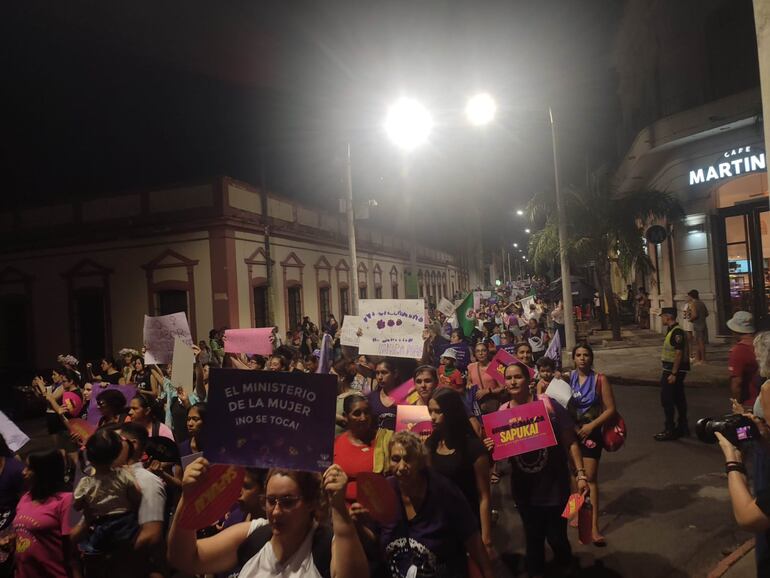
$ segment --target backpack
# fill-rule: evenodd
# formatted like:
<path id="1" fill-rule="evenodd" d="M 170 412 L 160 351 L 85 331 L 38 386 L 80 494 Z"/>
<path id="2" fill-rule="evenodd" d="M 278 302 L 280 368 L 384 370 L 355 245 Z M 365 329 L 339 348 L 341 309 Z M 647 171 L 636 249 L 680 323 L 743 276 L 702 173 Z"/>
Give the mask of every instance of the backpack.
<path id="1" fill-rule="evenodd" d="M 328 527 L 319 524 L 314 531 L 311 550 L 314 565 L 323 578 L 331 578 L 331 560 L 333 531 Z M 272 536 L 272 526 L 268 524 L 255 529 L 238 548 L 237 553 L 239 567 L 242 567 L 262 549 L 270 540 Z"/>

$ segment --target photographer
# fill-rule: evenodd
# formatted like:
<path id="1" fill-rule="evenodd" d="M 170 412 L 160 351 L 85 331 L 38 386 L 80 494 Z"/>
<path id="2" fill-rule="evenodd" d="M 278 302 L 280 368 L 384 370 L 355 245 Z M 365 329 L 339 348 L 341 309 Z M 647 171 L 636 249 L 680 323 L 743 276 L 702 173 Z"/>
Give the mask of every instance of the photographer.
<path id="1" fill-rule="evenodd" d="M 736 521 L 742 529 L 756 533 L 756 567 L 758 576 L 770 576 L 770 549 L 768 545 L 770 541 L 770 487 L 765 485 L 756 487 L 756 498 L 751 495 L 745 467 L 742 460 L 742 453 L 722 433 L 714 432 L 725 457 L 729 492 Z M 750 415 L 761 434 L 760 444 L 770 444 L 770 429 L 763 419 Z M 757 447 L 757 451 L 766 451 L 766 448 Z"/>

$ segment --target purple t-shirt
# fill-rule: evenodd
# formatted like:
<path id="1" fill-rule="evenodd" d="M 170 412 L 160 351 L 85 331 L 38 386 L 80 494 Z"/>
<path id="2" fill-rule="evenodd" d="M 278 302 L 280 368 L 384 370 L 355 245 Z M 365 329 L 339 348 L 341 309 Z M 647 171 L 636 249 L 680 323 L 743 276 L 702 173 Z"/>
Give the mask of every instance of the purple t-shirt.
<path id="1" fill-rule="evenodd" d="M 412 520 L 408 520 L 400 498 L 396 522 L 381 527 L 380 542 L 391 578 L 404 578 L 412 565 L 417 566 L 417 575 L 421 578 L 458 578 L 467 576 L 466 540 L 479 531 L 477 521 L 467 501 L 460 490 L 452 482 L 428 468 L 427 473 L 428 488 L 424 502 Z M 389 476 L 388 481 L 400 496 L 396 478 Z"/>
<path id="2" fill-rule="evenodd" d="M 570 476 L 568 466 L 568 457 L 563 448 L 562 443 L 575 437 L 574 423 L 568 412 L 559 403 L 549 400 L 546 402 L 557 441 L 557 445 L 519 455 L 509 459 L 512 465 L 511 484 L 512 494 L 516 502 L 532 506 L 565 506 L 570 494 Z"/>
<path id="3" fill-rule="evenodd" d="M 380 389 L 371 391 L 368 397 L 371 414 L 376 421 L 378 428 L 382 429 L 395 430 L 396 415 L 397 405 L 395 404 L 389 407 L 384 406 L 380 397 Z"/>

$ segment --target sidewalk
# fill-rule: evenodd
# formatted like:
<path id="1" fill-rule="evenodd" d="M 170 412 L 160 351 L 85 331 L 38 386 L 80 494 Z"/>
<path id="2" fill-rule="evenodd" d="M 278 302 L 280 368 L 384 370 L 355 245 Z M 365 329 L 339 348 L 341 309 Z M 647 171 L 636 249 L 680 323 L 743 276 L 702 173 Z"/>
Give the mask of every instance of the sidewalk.
<path id="1" fill-rule="evenodd" d="M 754 540 L 753 538 L 727 556 L 709 573 L 707 578 L 753 578 L 757 576 L 754 546 Z"/>
<path id="2" fill-rule="evenodd" d="M 660 356 L 664 336 L 651 330 L 643 330 L 633 327 L 624 327 L 622 331 L 623 341 L 617 342 L 611 340 L 611 331 L 596 330 L 589 336 L 589 342 L 595 350 L 595 368 L 608 376 L 611 382 L 632 385 L 659 386 L 661 373 Z M 692 367 L 685 382 L 687 387 L 729 387 L 729 372 L 727 368 L 727 361 L 731 343 L 712 343 L 707 346 L 706 354 L 707 362 Z M 569 352 L 565 352 L 564 367 L 571 367 Z"/>

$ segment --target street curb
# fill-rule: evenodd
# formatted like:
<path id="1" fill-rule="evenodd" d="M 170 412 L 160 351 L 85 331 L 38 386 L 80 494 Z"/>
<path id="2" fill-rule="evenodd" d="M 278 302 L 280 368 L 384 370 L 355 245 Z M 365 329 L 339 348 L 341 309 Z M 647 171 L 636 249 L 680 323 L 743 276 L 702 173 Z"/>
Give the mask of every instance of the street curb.
<path id="1" fill-rule="evenodd" d="M 660 383 L 659 379 L 647 379 L 628 377 L 618 376 L 607 374 L 607 379 L 613 384 L 650 387 L 660 387 Z M 716 382 L 689 382 L 685 381 L 685 388 L 720 388 L 729 386 L 727 382 L 722 383 Z"/>
<path id="2" fill-rule="evenodd" d="M 751 538 L 726 557 L 721 560 L 717 565 L 707 576 L 707 578 L 720 578 L 735 564 L 746 555 L 750 553 L 755 548 L 755 538 Z"/>

